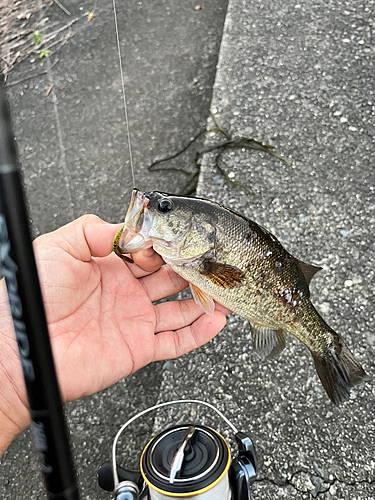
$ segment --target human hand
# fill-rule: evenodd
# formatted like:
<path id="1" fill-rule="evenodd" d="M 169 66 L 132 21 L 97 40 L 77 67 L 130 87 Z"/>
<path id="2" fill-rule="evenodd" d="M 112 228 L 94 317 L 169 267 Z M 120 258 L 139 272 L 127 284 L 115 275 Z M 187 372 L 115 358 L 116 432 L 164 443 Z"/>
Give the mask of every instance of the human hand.
<path id="1" fill-rule="evenodd" d="M 167 266 L 162 266 L 162 259 L 151 249 L 133 254 L 134 264 L 127 264 L 112 253 L 112 240 L 120 226 L 105 223 L 96 216 L 86 215 L 54 232 L 36 238 L 34 247 L 60 386 L 64 401 L 70 401 L 100 391 L 153 361 L 177 357 L 208 342 L 222 329 L 226 322 L 225 314 L 229 311 L 218 305 L 213 317 L 204 314 L 200 307 L 191 299 L 153 304 L 154 302 L 183 290 L 188 284 Z M 9 388 L 2 400 L 9 404 L 1 406 L 1 393 L 5 393 L 0 387 L 0 419 L 2 410 L 14 423 L 15 434 L 28 425 L 29 419 L 26 409 L 22 378 L 13 331 L 10 327 L 10 313 L 3 319 L 0 334 L 0 379 L 2 370 Z M 0 310 L 4 312 L 6 297 L 2 289 Z M 14 393 L 14 387 L 18 392 L 17 400 L 9 401 L 10 394 Z"/>

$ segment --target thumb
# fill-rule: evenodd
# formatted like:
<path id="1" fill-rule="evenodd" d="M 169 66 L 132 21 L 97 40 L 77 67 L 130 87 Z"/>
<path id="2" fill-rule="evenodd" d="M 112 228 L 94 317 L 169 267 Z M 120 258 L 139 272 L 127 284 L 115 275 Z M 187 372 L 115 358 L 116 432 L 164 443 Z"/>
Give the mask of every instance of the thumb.
<path id="1" fill-rule="evenodd" d="M 84 261 L 88 261 L 93 257 L 104 257 L 108 255 L 112 252 L 112 243 L 117 231 L 121 228 L 122 224 L 111 224 L 104 221 L 97 216 L 92 214 L 88 214 L 83 216 L 60 228 L 53 232 L 37 238 L 36 242 L 41 246 L 48 237 L 48 246 L 58 246 L 78 260 Z"/>

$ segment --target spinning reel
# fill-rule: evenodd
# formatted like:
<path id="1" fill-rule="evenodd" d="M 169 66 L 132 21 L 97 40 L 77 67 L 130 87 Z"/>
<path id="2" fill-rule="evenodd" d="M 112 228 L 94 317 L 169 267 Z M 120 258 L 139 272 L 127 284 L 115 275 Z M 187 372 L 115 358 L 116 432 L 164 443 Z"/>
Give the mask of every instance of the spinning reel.
<path id="1" fill-rule="evenodd" d="M 256 457 L 253 443 L 247 435 L 239 431 L 222 413 L 209 403 L 196 400 L 179 400 L 160 404 L 147 409 L 131 418 L 121 427 L 114 440 L 112 450 L 112 463 L 104 463 L 98 473 L 99 486 L 105 490 L 114 492 L 116 500 L 166 500 L 184 498 L 193 498 L 199 500 L 251 500 L 251 487 L 256 478 Z M 182 424 L 166 429 L 148 443 L 141 454 L 140 463 L 140 471 L 129 471 L 116 465 L 116 448 L 118 440 L 123 431 L 134 421 L 147 413 L 166 406 L 193 403 L 205 406 L 215 411 L 233 431 L 238 448 L 237 456 L 232 459 L 230 450 L 226 441 L 217 431 L 202 425 Z"/>

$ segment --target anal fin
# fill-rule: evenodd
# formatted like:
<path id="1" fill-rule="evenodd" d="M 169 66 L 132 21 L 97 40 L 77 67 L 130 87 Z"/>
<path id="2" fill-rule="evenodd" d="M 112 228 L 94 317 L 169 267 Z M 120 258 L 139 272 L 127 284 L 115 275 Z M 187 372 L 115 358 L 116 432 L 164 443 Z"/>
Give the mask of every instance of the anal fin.
<path id="1" fill-rule="evenodd" d="M 211 316 L 213 316 L 215 308 L 215 304 L 213 299 L 204 292 L 202 290 L 191 283 L 189 284 L 194 299 L 197 304 L 201 306 L 204 311 L 205 312 Z"/>
<path id="2" fill-rule="evenodd" d="M 269 328 L 250 324 L 254 350 L 260 359 L 275 357 L 284 349 L 286 344 L 286 340 L 285 335 L 283 330 L 273 330 Z"/>

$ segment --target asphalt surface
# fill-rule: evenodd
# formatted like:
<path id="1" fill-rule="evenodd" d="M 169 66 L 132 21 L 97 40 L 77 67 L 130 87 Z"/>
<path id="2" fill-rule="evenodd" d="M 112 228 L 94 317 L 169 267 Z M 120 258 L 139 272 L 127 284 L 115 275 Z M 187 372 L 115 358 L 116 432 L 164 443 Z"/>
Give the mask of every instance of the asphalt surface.
<path id="1" fill-rule="evenodd" d="M 286 349 L 278 359 L 261 362 L 251 350 L 248 324 L 232 314 L 225 329 L 210 344 L 180 359 L 154 365 L 102 393 L 67 407 L 83 498 L 109 498 L 95 486 L 94 474 L 98 465 L 109 456 L 109 439 L 127 417 L 157 401 L 186 397 L 203 399 L 217 405 L 237 426 L 250 433 L 256 445 L 260 466 L 253 499 L 308 498 L 367 500 L 375 497 L 374 350 L 374 232 L 375 216 L 374 175 L 371 161 L 374 138 L 373 52 L 372 23 L 375 2 L 298 2 L 229 0 L 211 108 L 220 122 L 233 136 L 247 136 L 275 146 L 278 151 L 294 161 L 291 165 L 258 151 L 232 150 L 222 157 L 229 175 L 253 189 L 254 197 L 224 181 L 214 164 L 215 152 L 205 157 L 198 193 L 233 208 L 270 229 L 295 257 L 323 267 L 311 284 L 312 301 L 332 328 L 341 334 L 368 374 L 368 379 L 353 390 L 351 400 L 337 409 L 330 403 L 316 375 L 312 360 L 303 345 L 289 336 Z M 11 91 L 12 102 L 35 232 L 44 232 L 90 210 L 114 222 L 122 219 L 130 188 L 122 120 L 110 6 L 96 16 L 97 27 L 77 23 L 71 42 L 61 50 L 54 78 L 72 203 L 67 204 L 66 169 L 60 166 L 61 154 L 52 103 L 42 95 L 50 84 L 44 80 Z M 183 147 L 205 124 L 225 8 L 204 2 L 201 12 L 172 2 L 155 7 L 147 23 L 143 5 L 133 4 L 132 16 L 142 24 L 127 31 L 133 94 L 129 96 L 134 146 L 137 169 L 142 188 L 177 190 L 183 182 L 174 172 L 152 178 L 144 167 L 155 158 L 171 154 Z M 43 498 L 36 461 L 32 458 L 27 432 L 10 447 L 1 467 L 0 496 L 6 499 L 22 497 Z M 196 410 L 163 413 L 155 422 L 142 423 L 124 442 L 124 461 L 135 463 L 143 442 L 167 422 L 198 417 Z M 165 23 L 176 17 L 175 37 L 183 30 L 187 38 L 181 45 L 172 41 Z M 223 432 L 224 425 L 199 410 L 198 418 Z M 182 52 L 174 72 L 166 66 L 178 46 Z M 193 80 L 206 77 L 201 95 Z M 204 32 L 204 44 L 190 34 L 196 34 Z M 166 45 L 156 45 L 156 31 Z M 206 14 L 206 27 L 196 24 Z M 193 70 L 184 64 L 195 59 Z M 209 44 L 211 60 L 205 51 Z"/>
<path id="2" fill-rule="evenodd" d="M 49 60 L 35 56 L 16 66 L 8 78 L 8 89 L 34 234 L 38 235 L 55 229 L 84 213 L 94 213 L 111 223 L 124 220 L 132 186 L 125 126 L 112 2 L 64 0 L 63 5 L 72 13 L 69 17 L 54 3 L 44 15 L 48 16 L 45 33 L 56 31 L 77 18 L 75 23 L 62 33 L 72 32 L 69 41 L 55 54 L 52 48 Z M 138 1 L 117 2 L 117 12 L 137 186 L 146 189 L 161 189 L 179 193 L 191 175 L 173 172 L 150 173 L 146 167 L 156 159 L 171 155 L 183 149 L 199 131 L 206 127 L 227 1 L 205 0 L 200 11 L 194 9 L 198 2 L 177 0 L 159 0 L 151 3 Z M 66 406 L 72 434 L 72 440 L 83 498 L 110 498 L 96 485 L 96 473 L 100 464 L 109 459 L 111 440 L 120 426 L 128 417 L 157 401 L 164 365 L 155 363 L 97 396 Z M 26 431 L 11 446 L 2 460 L 0 470 L 0 499 L 28 498 L 37 499 L 45 498 L 39 467 L 31 440 L 30 432 Z M 143 422 L 128 435 L 124 445 L 128 457 L 135 458 L 144 443 L 144 436 L 150 436 L 153 419 Z M 195 155 L 194 146 L 174 162 L 165 163 L 166 167 L 187 167 L 194 173 L 192 159 Z M 49 62 L 52 74 L 24 80 L 29 77 L 46 71 Z M 87 15 L 91 12 L 96 15 L 89 21 Z"/>
<path id="3" fill-rule="evenodd" d="M 342 335 L 368 374 L 368 379 L 353 390 L 351 400 L 337 409 L 330 403 L 317 377 L 310 354 L 302 344 L 288 336 L 286 349 L 278 359 L 261 362 L 250 348 L 248 324 L 238 317 L 230 317 L 226 328 L 207 346 L 194 353 L 172 362 L 162 381 L 160 399 L 187 396 L 207 399 L 226 411 L 238 426 L 250 433 L 256 443 L 260 464 L 254 499 L 299 498 L 345 499 L 369 500 L 375 498 L 374 347 L 374 237 L 375 209 L 373 156 L 374 142 L 374 73 L 372 26 L 375 2 L 303 2 L 230 0 L 228 8 L 211 108 L 222 125 L 234 136 L 246 136 L 270 144 L 294 162 L 290 165 L 263 153 L 241 149 L 228 151 L 223 157 L 223 163 L 229 175 L 254 190 L 255 198 L 225 182 L 215 166 L 215 153 L 205 158 L 198 193 L 237 210 L 271 230 L 291 253 L 300 259 L 323 267 L 310 284 L 312 301 L 331 327 Z"/>

